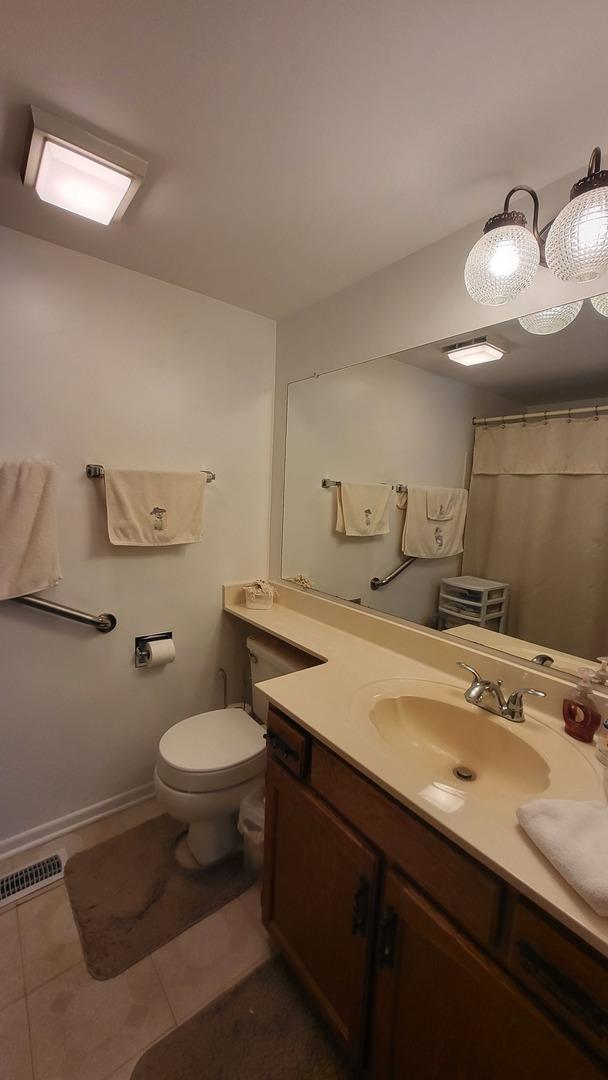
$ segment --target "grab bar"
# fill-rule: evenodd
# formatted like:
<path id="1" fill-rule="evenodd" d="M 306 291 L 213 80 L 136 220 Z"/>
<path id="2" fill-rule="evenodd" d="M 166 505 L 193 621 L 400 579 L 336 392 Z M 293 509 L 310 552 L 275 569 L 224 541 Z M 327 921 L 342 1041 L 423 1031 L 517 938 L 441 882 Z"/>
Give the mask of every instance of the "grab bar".
<path id="1" fill-rule="evenodd" d="M 408 557 L 394 570 L 383 578 L 373 577 L 370 582 L 371 589 L 375 591 L 387 585 L 391 582 L 416 560 L 416 557 Z"/>
<path id="2" fill-rule="evenodd" d="M 33 595 L 26 595 L 13 598 L 15 602 L 52 614 L 93 627 L 102 633 L 109 633 L 117 626 L 117 618 L 112 613 L 102 613 L 98 615 L 94 615 Z"/>

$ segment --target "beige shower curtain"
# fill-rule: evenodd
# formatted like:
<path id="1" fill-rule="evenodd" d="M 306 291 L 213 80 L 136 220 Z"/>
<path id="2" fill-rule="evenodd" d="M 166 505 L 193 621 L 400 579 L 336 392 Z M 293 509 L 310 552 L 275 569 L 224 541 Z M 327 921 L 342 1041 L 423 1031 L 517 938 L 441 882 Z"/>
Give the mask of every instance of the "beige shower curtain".
<path id="1" fill-rule="evenodd" d="M 589 417 L 477 427 L 462 573 L 509 582 L 511 589 L 507 633 L 549 648 L 591 658 L 608 653 L 608 416 Z"/>

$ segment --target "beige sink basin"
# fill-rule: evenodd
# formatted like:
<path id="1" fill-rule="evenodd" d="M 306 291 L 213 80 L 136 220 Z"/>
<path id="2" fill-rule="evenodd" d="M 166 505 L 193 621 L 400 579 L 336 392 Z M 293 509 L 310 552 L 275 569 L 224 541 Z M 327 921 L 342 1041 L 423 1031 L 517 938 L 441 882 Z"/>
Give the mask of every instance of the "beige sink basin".
<path id="1" fill-rule="evenodd" d="M 593 768 L 574 742 L 528 712 L 524 724 L 513 724 L 465 702 L 462 687 L 419 680 L 393 679 L 366 687 L 355 696 L 350 718 L 360 726 L 367 725 L 367 742 L 371 740 L 405 766 L 417 769 L 424 778 L 447 792 L 454 791 L 467 798 L 512 802 L 515 806 L 534 796 L 570 798 L 586 798 L 594 781 Z"/>

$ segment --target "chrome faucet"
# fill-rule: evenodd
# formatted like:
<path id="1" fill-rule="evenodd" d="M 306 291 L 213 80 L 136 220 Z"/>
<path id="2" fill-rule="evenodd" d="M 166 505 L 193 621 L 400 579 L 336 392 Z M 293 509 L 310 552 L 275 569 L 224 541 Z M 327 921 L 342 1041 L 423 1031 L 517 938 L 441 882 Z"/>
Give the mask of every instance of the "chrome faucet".
<path id="1" fill-rule="evenodd" d="M 545 692 L 530 688 L 523 688 L 513 691 L 506 699 L 502 690 L 502 679 L 495 682 L 483 679 L 474 668 L 463 662 L 458 662 L 458 666 L 470 672 L 473 676 L 473 681 L 463 696 L 467 702 L 517 724 L 525 721 L 523 710 L 523 700 L 524 694 L 544 698 Z M 492 703 L 486 699 L 492 699 Z"/>

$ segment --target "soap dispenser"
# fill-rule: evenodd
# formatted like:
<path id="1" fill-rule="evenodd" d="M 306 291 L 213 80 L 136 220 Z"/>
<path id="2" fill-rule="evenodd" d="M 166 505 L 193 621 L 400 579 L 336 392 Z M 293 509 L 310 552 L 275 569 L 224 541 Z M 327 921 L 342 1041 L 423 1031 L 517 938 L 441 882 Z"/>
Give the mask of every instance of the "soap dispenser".
<path id="1" fill-rule="evenodd" d="M 583 742 L 591 743 L 600 725 L 602 718 L 593 693 L 593 682 L 597 681 L 595 672 L 591 669 L 582 668 L 577 671 L 578 680 L 575 691 L 571 697 L 564 698 L 563 705 L 563 715 L 566 732 L 572 737 Z"/>
<path id="2" fill-rule="evenodd" d="M 608 767 L 608 701 L 604 701 L 602 711 L 602 718 L 596 741 L 596 755 L 603 766 Z M 595 672 L 594 681 L 604 686 L 604 691 L 608 693 L 608 657 L 597 657 L 601 667 Z M 605 772 L 604 783 L 608 799 L 608 772 Z"/>

